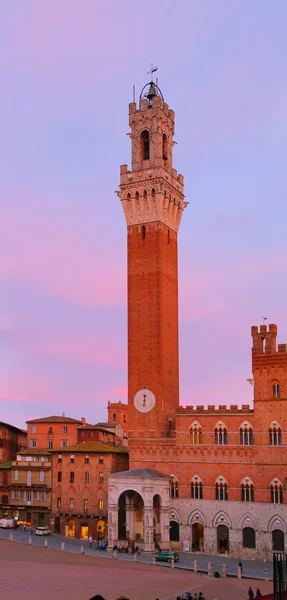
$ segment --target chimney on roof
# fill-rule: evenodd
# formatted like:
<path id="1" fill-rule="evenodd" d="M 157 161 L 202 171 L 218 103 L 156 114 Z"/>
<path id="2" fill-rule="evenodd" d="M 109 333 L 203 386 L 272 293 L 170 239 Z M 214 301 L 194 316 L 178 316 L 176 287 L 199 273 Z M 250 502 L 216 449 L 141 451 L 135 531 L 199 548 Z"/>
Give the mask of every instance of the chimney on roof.
<path id="1" fill-rule="evenodd" d="M 85 425 L 86 424 L 86 420 L 85 417 L 81 417 L 81 421 L 82 425 Z"/>

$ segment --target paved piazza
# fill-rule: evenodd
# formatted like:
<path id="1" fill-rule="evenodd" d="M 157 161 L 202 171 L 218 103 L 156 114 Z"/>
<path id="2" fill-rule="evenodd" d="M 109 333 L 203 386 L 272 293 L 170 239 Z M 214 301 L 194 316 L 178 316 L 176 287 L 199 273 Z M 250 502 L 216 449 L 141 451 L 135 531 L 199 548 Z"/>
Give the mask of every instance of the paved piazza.
<path id="1" fill-rule="evenodd" d="M 94 594 L 99 593 L 107 600 L 113 600 L 124 594 L 131 600 L 175 600 L 176 596 L 188 590 L 194 593 L 202 590 L 207 600 L 215 598 L 219 600 L 246 600 L 249 585 L 256 589 L 257 585 L 256 580 L 227 578 L 218 580 L 188 571 L 113 559 L 109 557 L 103 557 L 83 555 L 0 540 L 0 599 L 13 600 L 19 597 L 23 600 L 44 600 L 53 598 L 53 600 L 89 600 Z M 262 593 L 271 593 L 273 584 L 261 580 L 258 584 Z"/>

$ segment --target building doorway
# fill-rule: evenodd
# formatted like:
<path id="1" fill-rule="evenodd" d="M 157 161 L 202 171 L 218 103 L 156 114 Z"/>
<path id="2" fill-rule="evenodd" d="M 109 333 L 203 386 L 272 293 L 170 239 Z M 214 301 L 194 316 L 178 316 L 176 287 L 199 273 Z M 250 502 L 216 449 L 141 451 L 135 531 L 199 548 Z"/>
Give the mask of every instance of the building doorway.
<path id="1" fill-rule="evenodd" d="M 60 517 L 56 517 L 55 519 L 54 530 L 55 528 L 55 533 L 56 533 L 60 534 Z"/>
<path id="2" fill-rule="evenodd" d="M 284 552 L 284 532 L 280 530 L 276 529 L 272 531 L 272 547 L 273 551 L 277 551 Z"/>
<path id="3" fill-rule="evenodd" d="M 66 521 L 65 528 L 65 536 L 68 537 L 75 537 L 75 521 L 73 520 L 68 520 L 70 521 Z"/>
<path id="4" fill-rule="evenodd" d="M 225 552 L 229 552 L 229 528 L 225 525 L 219 525 L 217 528 L 217 549 L 220 554 L 225 554 Z"/>
<path id="5" fill-rule="evenodd" d="M 153 509 L 154 513 L 153 522 L 153 539 L 154 543 L 159 545 L 161 541 L 161 499 L 160 497 L 157 493 L 153 498 Z"/>
<path id="6" fill-rule="evenodd" d="M 170 541 L 177 542 L 179 542 L 179 524 L 177 521 L 171 520 L 170 523 Z"/>
<path id="7" fill-rule="evenodd" d="M 85 524 L 81 524 L 80 537 L 82 539 L 88 539 L 89 535 L 89 526 Z"/>
<path id="8" fill-rule="evenodd" d="M 28 511 L 26 514 L 26 524 L 27 526 L 31 526 L 32 523 L 31 512 Z"/>
<path id="9" fill-rule="evenodd" d="M 192 551 L 203 551 L 204 543 L 204 529 L 202 524 L 198 522 L 192 524 Z"/>
<path id="10" fill-rule="evenodd" d="M 97 529 L 96 527 L 97 533 L 97 537 L 101 538 L 102 540 L 105 536 L 105 523 L 102 519 L 97 522 Z"/>

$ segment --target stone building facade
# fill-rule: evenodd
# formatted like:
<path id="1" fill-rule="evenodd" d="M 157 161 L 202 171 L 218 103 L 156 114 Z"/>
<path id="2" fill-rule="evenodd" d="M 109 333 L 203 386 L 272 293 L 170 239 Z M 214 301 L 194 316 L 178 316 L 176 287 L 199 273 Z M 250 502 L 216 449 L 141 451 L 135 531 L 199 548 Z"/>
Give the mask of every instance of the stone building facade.
<path id="1" fill-rule="evenodd" d="M 132 149 L 132 166 L 122 165 L 120 169 L 120 185 L 117 194 L 122 204 L 127 226 L 128 266 L 128 418 L 129 472 L 109 477 L 109 547 L 127 535 L 125 524 L 139 536 L 139 542 L 145 550 L 151 551 L 157 541 L 162 546 L 185 547 L 210 553 L 227 553 L 238 556 L 267 557 L 275 550 L 287 549 L 287 461 L 285 452 L 287 441 L 287 344 L 277 344 L 277 325 L 252 327 L 252 364 L 254 395 L 254 406 L 179 406 L 179 397 L 177 236 L 181 219 L 186 205 L 183 194 L 183 177 L 177 173 L 172 164 L 174 125 L 174 112 L 168 107 L 158 86 L 152 80 L 142 91 L 138 108 L 134 102 L 129 105 L 129 120 Z M 169 536 L 165 535 L 167 510 L 169 515 Z M 168 503 L 166 496 L 167 480 L 169 488 Z M 155 480 L 161 483 L 155 488 Z"/>

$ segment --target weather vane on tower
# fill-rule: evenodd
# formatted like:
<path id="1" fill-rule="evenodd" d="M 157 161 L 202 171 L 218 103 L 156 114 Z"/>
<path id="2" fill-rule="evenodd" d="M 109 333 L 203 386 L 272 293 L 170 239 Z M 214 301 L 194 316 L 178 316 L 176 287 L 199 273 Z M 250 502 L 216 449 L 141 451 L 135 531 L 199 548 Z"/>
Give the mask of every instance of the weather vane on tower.
<path id="1" fill-rule="evenodd" d="M 154 66 L 151 62 L 151 67 L 149 71 L 148 70 L 147 74 L 151 74 L 151 82 L 153 82 L 153 74 L 158 70 L 158 66 Z"/>

